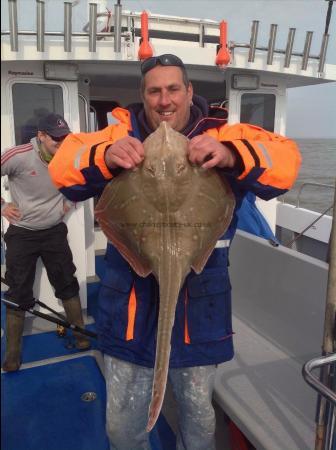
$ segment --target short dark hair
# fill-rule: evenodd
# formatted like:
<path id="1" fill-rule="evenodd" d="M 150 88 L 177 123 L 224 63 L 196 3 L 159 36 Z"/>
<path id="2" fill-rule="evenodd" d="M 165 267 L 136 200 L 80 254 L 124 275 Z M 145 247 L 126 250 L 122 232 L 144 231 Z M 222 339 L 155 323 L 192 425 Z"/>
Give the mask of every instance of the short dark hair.
<path id="1" fill-rule="evenodd" d="M 171 54 L 163 54 L 163 55 L 151 57 L 143 61 L 141 65 L 141 92 L 143 93 L 145 88 L 144 81 L 145 74 L 151 70 L 155 67 L 159 65 L 164 66 L 170 66 L 179 67 L 182 72 L 183 82 L 187 89 L 188 88 L 190 81 L 184 64 L 180 58 L 175 55 Z"/>

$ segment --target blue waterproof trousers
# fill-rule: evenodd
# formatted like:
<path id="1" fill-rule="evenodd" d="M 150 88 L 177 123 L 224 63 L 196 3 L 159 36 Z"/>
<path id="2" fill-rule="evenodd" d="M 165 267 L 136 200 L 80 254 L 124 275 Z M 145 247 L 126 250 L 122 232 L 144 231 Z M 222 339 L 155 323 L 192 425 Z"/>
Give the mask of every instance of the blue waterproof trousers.
<path id="1" fill-rule="evenodd" d="M 112 450 L 151 450 L 149 434 L 145 432 L 152 389 L 153 369 L 140 366 L 105 355 L 105 375 L 107 391 L 106 426 Z M 211 402 L 216 365 L 195 367 L 170 369 L 168 377 L 172 387 L 178 407 L 177 413 L 178 419 L 177 450 L 215 450 L 215 413 Z"/>

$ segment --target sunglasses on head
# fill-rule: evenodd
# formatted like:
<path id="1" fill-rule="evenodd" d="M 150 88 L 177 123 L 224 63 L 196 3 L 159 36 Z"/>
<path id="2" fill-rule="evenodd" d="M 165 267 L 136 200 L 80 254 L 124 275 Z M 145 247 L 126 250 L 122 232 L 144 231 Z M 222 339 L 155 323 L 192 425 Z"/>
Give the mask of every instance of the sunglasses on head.
<path id="1" fill-rule="evenodd" d="M 151 57 L 143 61 L 141 65 L 141 72 L 143 76 L 145 74 L 152 69 L 157 65 L 168 66 L 175 66 L 184 68 L 185 67 L 181 59 L 174 55 L 170 54 L 166 54 L 159 56 Z"/>
<path id="2" fill-rule="evenodd" d="M 55 142 L 61 142 L 65 139 L 67 135 L 62 135 L 64 136 L 56 137 L 51 135 L 47 135 Z"/>

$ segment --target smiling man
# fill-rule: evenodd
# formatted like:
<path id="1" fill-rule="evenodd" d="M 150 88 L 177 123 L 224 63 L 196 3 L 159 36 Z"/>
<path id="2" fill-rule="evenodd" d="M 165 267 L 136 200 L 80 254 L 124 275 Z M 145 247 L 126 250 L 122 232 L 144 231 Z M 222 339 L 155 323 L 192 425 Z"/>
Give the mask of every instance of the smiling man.
<path id="1" fill-rule="evenodd" d="M 184 129 L 188 122 L 190 117 L 190 106 L 192 103 L 193 89 L 191 83 L 184 77 L 182 71 L 173 66 L 165 66 L 157 65 L 144 75 L 142 87 L 143 89 L 142 93 L 144 101 L 144 110 L 149 126 L 154 130 L 159 126 L 160 122 L 167 121 L 176 131 L 180 131 Z"/>
<path id="2" fill-rule="evenodd" d="M 178 406 L 178 421 L 177 450 L 214 450 L 215 416 L 211 401 L 216 365 L 233 358 L 231 311 L 231 289 L 228 271 L 228 257 L 229 247 L 237 226 L 237 213 L 245 197 L 251 192 L 265 199 L 270 199 L 285 192 L 294 183 L 301 160 L 296 144 L 287 138 L 247 124 L 227 125 L 226 111 L 209 109 L 205 99 L 195 95 L 183 62 L 175 55 L 168 54 L 146 59 L 141 66 L 141 92 L 143 103 L 130 105 L 127 109 L 117 108 L 112 113 L 120 122 L 95 133 L 71 135 L 67 137 L 49 166 L 50 173 L 57 187 L 70 199 L 79 201 L 101 193 L 107 182 L 122 171 L 136 168 L 145 159 L 143 141 L 164 121 L 189 138 L 188 157 L 191 162 L 206 169 L 215 168 L 226 175 L 236 199 L 236 209 L 227 232 L 221 237 L 201 274 L 190 273 L 179 295 L 171 341 L 172 347 L 168 377 L 173 389 Z M 152 386 L 159 304 L 157 283 L 152 275 L 145 278 L 137 276 L 126 261 L 112 244 L 108 243 L 106 255 L 106 269 L 99 296 L 99 310 L 97 323 L 100 348 L 104 354 L 107 391 L 107 410 L 106 419 L 107 431 L 113 450 L 150 449 L 149 438 L 145 431 Z"/>
<path id="3" fill-rule="evenodd" d="M 208 115 L 208 107 L 205 99 L 193 95 L 193 88 L 190 82 L 183 62 L 174 55 L 164 55 L 147 59 L 142 65 L 141 93 L 143 100 L 143 105 L 131 105 L 130 109 L 137 117 L 137 124 L 132 134 L 134 135 L 138 132 L 142 141 L 159 126 L 160 122 L 167 121 L 176 130 L 187 136 L 198 136 L 191 139 L 189 150 L 189 158 L 191 162 L 200 164 L 205 168 L 216 167 L 232 167 L 236 164 L 241 167 L 242 162 L 234 149 L 219 142 L 208 135 L 199 135 L 199 131 L 194 132 L 195 125 L 201 125 L 200 129 L 204 128 L 201 123 L 203 118 Z M 134 139 L 130 136 L 127 136 L 105 150 L 105 160 L 108 167 L 113 168 L 121 167 L 127 169 L 133 168 L 143 160 L 143 148 L 138 139 Z M 212 125 L 226 123 L 226 111 L 221 111 L 223 119 L 213 119 Z M 115 115 L 122 120 L 122 111 L 118 108 Z"/>

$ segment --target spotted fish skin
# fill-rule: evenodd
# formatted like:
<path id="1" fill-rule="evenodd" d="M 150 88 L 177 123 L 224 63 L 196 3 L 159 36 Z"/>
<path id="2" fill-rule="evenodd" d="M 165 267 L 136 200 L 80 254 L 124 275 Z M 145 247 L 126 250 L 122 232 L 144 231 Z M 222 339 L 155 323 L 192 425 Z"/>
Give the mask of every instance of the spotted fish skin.
<path id="1" fill-rule="evenodd" d="M 107 185 L 96 207 L 96 218 L 107 237 L 127 260 L 137 274 L 144 277 L 153 273 L 158 282 L 160 291 L 160 300 L 152 397 L 149 409 L 149 417 L 146 430 L 150 431 L 154 426 L 162 407 L 167 380 L 171 347 L 171 337 L 178 295 L 187 275 L 193 269 L 197 274 L 202 271 L 219 237 L 223 235 L 230 224 L 235 204 L 234 196 L 226 180 L 215 169 L 205 170 L 190 164 L 187 158 L 188 139 L 171 128 L 166 122 L 162 122 L 158 129 L 144 141 L 145 158 L 142 164 L 135 170 L 122 172 Z"/>

